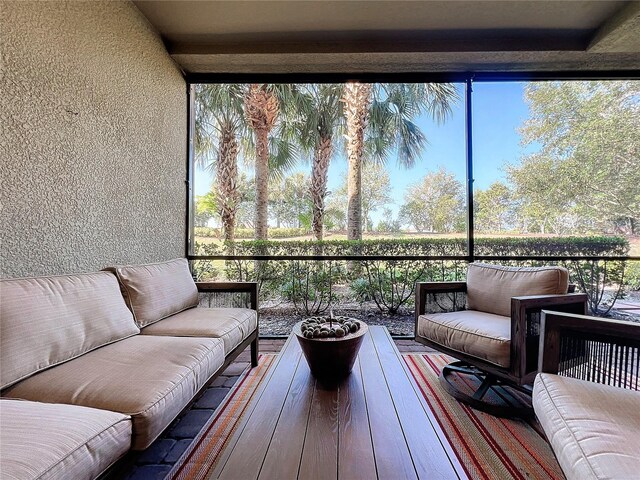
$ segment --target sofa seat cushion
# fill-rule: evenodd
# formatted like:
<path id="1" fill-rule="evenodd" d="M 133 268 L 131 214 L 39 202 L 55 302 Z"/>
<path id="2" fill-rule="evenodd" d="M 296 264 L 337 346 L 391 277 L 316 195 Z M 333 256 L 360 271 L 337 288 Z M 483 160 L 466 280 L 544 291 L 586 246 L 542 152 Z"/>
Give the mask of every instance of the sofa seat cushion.
<path id="1" fill-rule="evenodd" d="M 140 333 L 123 299 L 117 279 L 111 272 L 97 272 L 85 274 L 0 280 L 0 365 L 0 388 L 5 388 L 37 372 L 58 364 L 110 343 Z"/>
<path id="2" fill-rule="evenodd" d="M 199 308 L 186 310 L 148 326 L 142 329 L 141 333 L 148 335 L 160 335 L 186 337 L 206 337 L 221 338 L 224 343 L 225 354 L 226 356 L 254 331 L 257 327 L 257 315 L 255 310 L 243 308 Z"/>
<path id="3" fill-rule="evenodd" d="M 130 447 L 132 427 L 130 418 L 123 414 L 90 408 L 69 405 L 41 403 L 18 400 L 2 399 L 0 403 L 0 476 L 5 480 L 41 479 L 94 479 L 126 453 Z"/>
<path id="4" fill-rule="evenodd" d="M 510 364 L 510 355 L 511 321 L 509 317 L 502 316 L 476 311 L 466 310 L 457 312 L 430 314 L 422 315 L 418 318 L 417 335 L 449 348 L 489 362 L 502 367 L 508 368 Z"/>
<path id="5" fill-rule="evenodd" d="M 114 272 L 120 282 L 124 299 L 131 310 L 137 325 L 141 328 L 186 309 L 198 306 L 199 298 L 197 288 L 192 276 L 186 259 L 176 259 L 171 261 L 150 264 L 138 265 L 109 267 L 107 270 Z"/>
<path id="6" fill-rule="evenodd" d="M 519 296 L 567 294 L 569 274 L 565 268 L 552 266 L 548 267 L 509 267 L 479 263 L 471 263 L 468 267 L 466 283 L 467 283 L 467 303 L 469 309 L 505 316 L 511 316 L 511 298 Z"/>
<path id="7" fill-rule="evenodd" d="M 538 375 L 534 383 L 533 404 L 535 412 L 562 468 L 568 479 L 626 479 L 637 478 L 640 473 L 640 451 L 638 445 L 638 437 L 640 430 L 640 392 L 544 373 Z"/>
<path id="8" fill-rule="evenodd" d="M 211 338 L 185 338 L 138 335 L 93 351 L 80 357 L 35 375 L 17 384 L 6 391 L 5 396 L 30 400 L 86 406 L 123 413 L 132 417 L 133 425 L 133 448 L 137 450 L 148 447 L 191 400 L 197 392 L 224 363 L 223 340 Z"/>

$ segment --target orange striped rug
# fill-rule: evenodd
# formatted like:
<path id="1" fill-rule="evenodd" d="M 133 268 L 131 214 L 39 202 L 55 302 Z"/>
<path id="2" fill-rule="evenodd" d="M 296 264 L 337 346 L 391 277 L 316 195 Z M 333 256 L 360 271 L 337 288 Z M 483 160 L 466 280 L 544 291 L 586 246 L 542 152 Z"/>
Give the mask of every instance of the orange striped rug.
<path id="1" fill-rule="evenodd" d="M 441 388 L 438 379 L 440 369 L 450 360 L 442 354 L 402 354 L 406 363 L 463 467 L 471 479 L 559 479 L 564 478 L 549 446 L 535 426 L 523 421 L 501 419 L 476 411 L 458 403 Z M 240 422 L 261 382 L 266 378 L 276 354 L 262 354 L 257 368 L 245 371 L 227 396 L 166 478 L 184 480 L 197 480 L 206 479 L 214 469 L 221 453 Z"/>
<path id="2" fill-rule="evenodd" d="M 260 354 L 257 368 L 245 370 L 231 390 L 195 439 L 174 466 L 165 479 L 175 479 L 186 480 L 205 479 L 214 469 L 219 456 L 234 432 L 257 390 L 276 358 L 278 354 Z"/>
<path id="3" fill-rule="evenodd" d="M 563 479 L 564 477 L 551 449 L 536 422 L 498 418 L 471 408 L 460 403 L 443 390 L 438 379 L 441 369 L 452 360 L 445 355 L 429 353 L 431 354 L 402 354 L 416 382 L 468 476 L 473 479 Z"/>

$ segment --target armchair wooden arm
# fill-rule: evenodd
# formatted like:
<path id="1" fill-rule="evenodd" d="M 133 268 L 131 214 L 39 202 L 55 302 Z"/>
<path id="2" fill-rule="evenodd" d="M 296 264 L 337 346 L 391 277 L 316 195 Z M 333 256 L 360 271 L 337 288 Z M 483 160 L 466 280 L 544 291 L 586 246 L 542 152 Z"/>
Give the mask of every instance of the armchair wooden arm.
<path id="1" fill-rule="evenodd" d="M 233 293 L 238 292 L 240 293 L 245 292 L 250 294 L 250 308 L 257 311 L 258 309 L 258 284 L 255 282 L 195 282 L 199 292 L 212 292 Z"/>
<path id="2" fill-rule="evenodd" d="M 583 315 L 586 313 L 587 295 L 579 293 L 556 295 L 539 295 L 512 297 L 511 302 L 511 357 L 512 373 L 521 378 L 523 384 L 530 383 L 537 372 L 539 345 L 539 316 L 542 309 L 551 309 L 559 311 Z"/>
<path id="3" fill-rule="evenodd" d="M 629 322 L 551 311 L 543 310 L 541 322 L 539 368 L 541 372 L 559 374 L 576 378 L 638 390 L 640 386 L 639 380 L 640 372 L 640 324 Z"/>
<path id="4" fill-rule="evenodd" d="M 466 282 L 417 282 L 415 290 L 415 298 L 416 320 L 419 315 L 425 314 L 426 306 L 427 295 L 430 293 L 445 293 L 466 292 Z"/>

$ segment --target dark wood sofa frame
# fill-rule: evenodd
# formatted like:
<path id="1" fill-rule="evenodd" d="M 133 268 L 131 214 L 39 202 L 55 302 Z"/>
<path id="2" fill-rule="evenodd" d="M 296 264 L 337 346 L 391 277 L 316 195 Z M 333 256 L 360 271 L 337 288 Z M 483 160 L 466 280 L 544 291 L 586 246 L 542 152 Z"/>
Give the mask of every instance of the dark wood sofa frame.
<path id="1" fill-rule="evenodd" d="M 543 310 L 541 324 L 539 367 L 540 372 L 555 374 L 635 390 L 640 390 L 640 324 L 629 322 Z"/>
<path id="2" fill-rule="evenodd" d="M 444 313 L 466 309 L 466 282 L 417 282 L 415 292 L 415 340 L 459 360 L 444 368 L 440 377 L 443 387 L 455 398 L 475 408 L 497 416 L 520 416 L 527 417 L 533 415 L 532 408 L 503 407 L 490 404 L 482 400 L 489 389 L 500 384 L 510 385 L 530 394 L 532 383 L 538 371 L 539 341 L 541 311 L 545 309 L 584 315 L 586 312 L 587 298 L 586 294 L 574 293 L 576 286 L 570 285 L 569 294 L 559 295 L 541 295 L 513 297 L 511 301 L 511 337 L 510 368 L 504 368 L 484 360 L 444 346 L 417 335 L 418 317 L 426 313 Z M 471 395 L 460 391 L 449 379 L 449 375 L 454 372 L 472 375 L 482 379 L 481 386 Z"/>
<path id="3" fill-rule="evenodd" d="M 255 282 L 195 282 L 199 293 L 249 293 L 249 308 L 256 311 L 256 316 L 258 320 L 258 284 Z M 247 346 L 251 345 L 251 366 L 254 367 L 258 365 L 259 342 L 259 331 L 258 324 L 256 324 L 256 329 L 239 345 L 225 358 L 225 362 L 219 371 L 223 371 L 228 365 L 234 361 L 237 357 Z"/>

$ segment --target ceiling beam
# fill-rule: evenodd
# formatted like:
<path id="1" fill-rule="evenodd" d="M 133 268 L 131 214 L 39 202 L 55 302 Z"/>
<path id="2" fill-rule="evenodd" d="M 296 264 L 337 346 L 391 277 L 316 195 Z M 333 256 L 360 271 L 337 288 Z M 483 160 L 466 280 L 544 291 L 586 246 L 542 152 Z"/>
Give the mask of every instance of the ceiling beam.
<path id="1" fill-rule="evenodd" d="M 603 23 L 591 38 L 587 51 L 591 53 L 628 52 L 640 52 L 640 1 L 632 1 Z"/>

